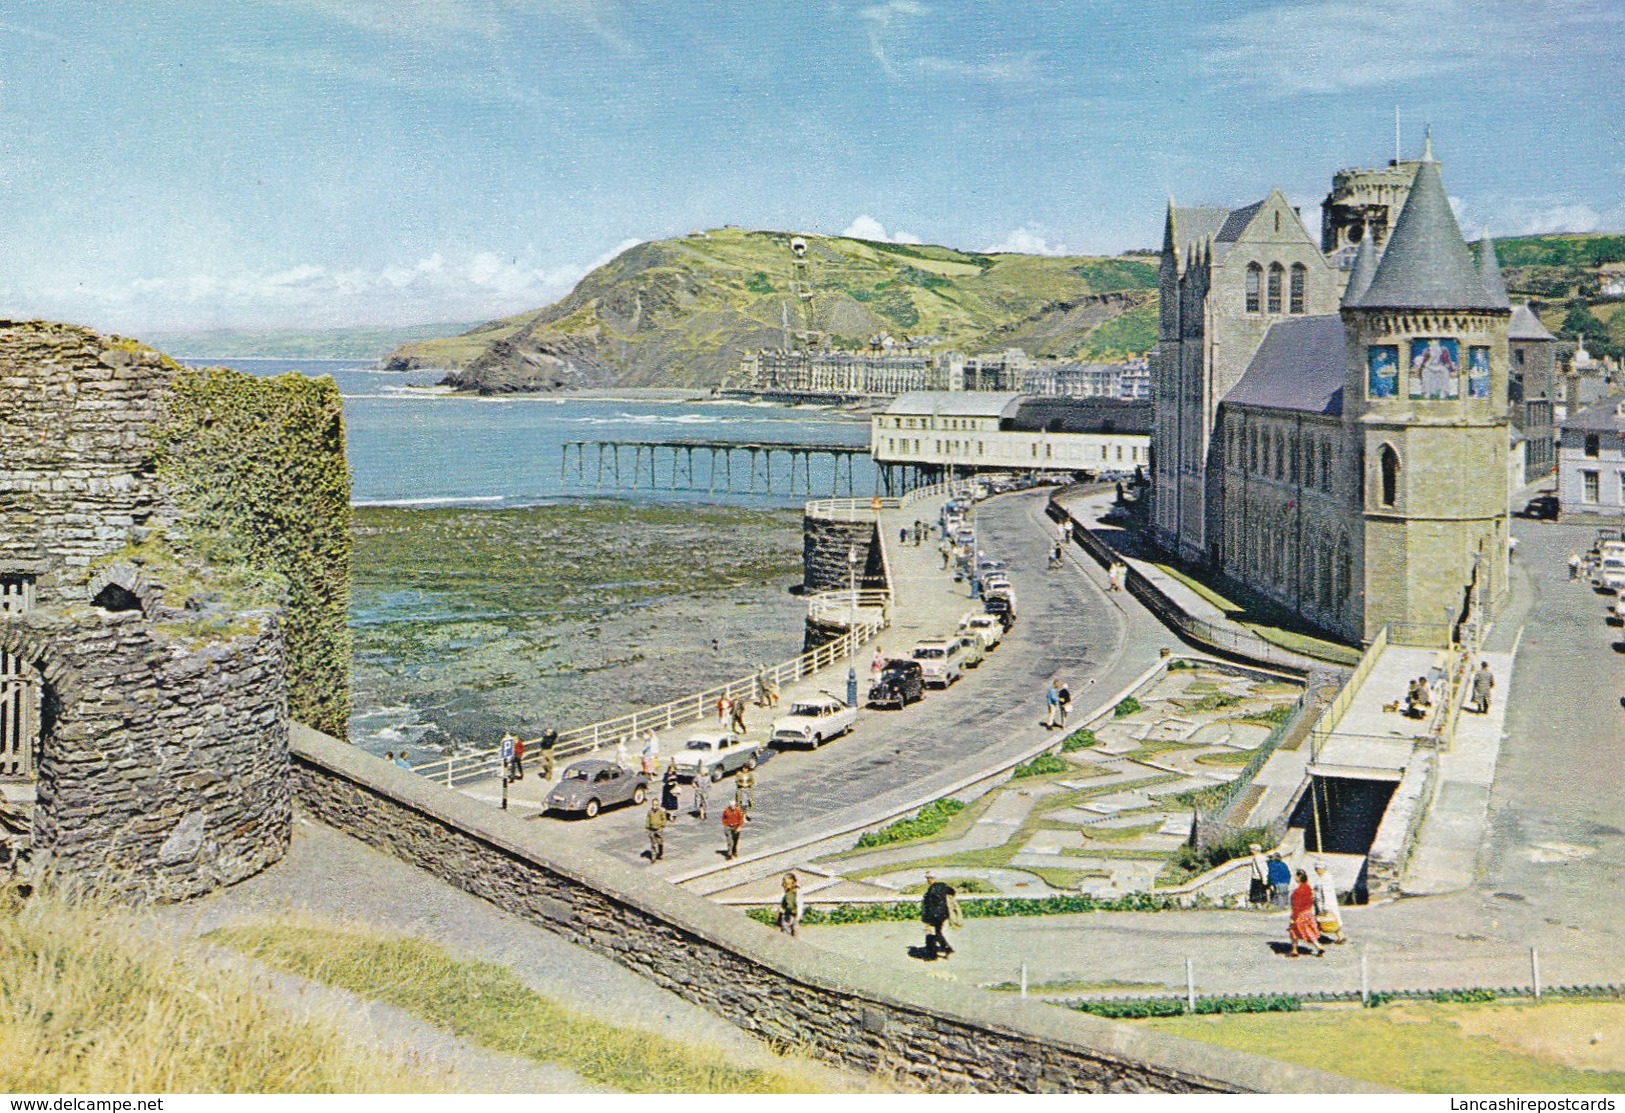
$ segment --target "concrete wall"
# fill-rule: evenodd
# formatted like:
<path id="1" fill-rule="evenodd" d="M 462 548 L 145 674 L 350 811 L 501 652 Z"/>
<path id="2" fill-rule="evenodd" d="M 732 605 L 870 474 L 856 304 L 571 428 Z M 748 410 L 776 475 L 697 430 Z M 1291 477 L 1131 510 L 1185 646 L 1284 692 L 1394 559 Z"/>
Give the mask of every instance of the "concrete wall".
<path id="1" fill-rule="evenodd" d="M 290 737 L 299 802 L 314 818 L 433 873 L 447 882 L 615 960 L 761 1038 L 868 1071 L 893 1071 L 908 1081 L 933 1088 L 996 1092 L 1348 1092 L 1371 1088 L 1336 1076 L 1131 1028 L 1047 1005 L 1005 999 L 845 958 L 791 939 L 595 851 L 557 846 L 532 826 L 297 724 Z"/>

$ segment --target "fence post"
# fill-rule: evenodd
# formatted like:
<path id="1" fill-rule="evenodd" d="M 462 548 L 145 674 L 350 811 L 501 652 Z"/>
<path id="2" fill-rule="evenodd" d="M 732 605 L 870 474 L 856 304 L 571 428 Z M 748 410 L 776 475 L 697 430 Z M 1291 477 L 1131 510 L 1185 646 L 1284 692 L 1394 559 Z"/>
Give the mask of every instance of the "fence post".
<path id="1" fill-rule="evenodd" d="M 1542 988 L 1538 952 L 1535 947 L 1530 947 L 1530 959 L 1534 999 L 1538 1004 L 1542 998 Z"/>
<path id="2" fill-rule="evenodd" d="M 1368 960 L 1367 954 L 1362 946 L 1359 958 L 1360 962 L 1361 994 L 1362 1006 L 1369 1007 L 1370 999 L 1370 990 Z"/>
<path id="3" fill-rule="evenodd" d="M 449 788 L 453 787 L 453 765 L 455 760 L 453 756 L 448 755 L 446 767 L 446 786 Z"/>
<path id="4" fill-rule="evenodd" d="M 1194 971 L 1193 960 L 1187 956 L 1185 961 L 1187 980 L 1187 998 L 1188 1012 L 1194 1016 L 1196 1010 L 1196 999 L 1194 983 Z"/>
<path id="5" fill-rule="evenodd" d="M 1021 967 L 1020 986 L 1020 996 L 1025 999 L 1028 993 L 1028 968 L 1026 963 L 1022 963 Z"/>

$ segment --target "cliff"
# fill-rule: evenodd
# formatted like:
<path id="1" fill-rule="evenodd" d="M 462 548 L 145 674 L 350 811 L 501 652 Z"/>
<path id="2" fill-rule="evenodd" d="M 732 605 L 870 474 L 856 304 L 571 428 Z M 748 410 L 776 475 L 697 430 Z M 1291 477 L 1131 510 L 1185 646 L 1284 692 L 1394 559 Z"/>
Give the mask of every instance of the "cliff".
<path id="1" fill-rule="evenodd" d="M 803 300 L 792 287 L 791 234 L 730 229 L 637 245 L 587 275 L 565 299 L 545 308 L 484 324 L 461 335 L 401 345 L 385 364 L 392 369 L 446 367 L 448 384 L 483 393 L 556 390 L 580 386 L 710 386 L 726 384 L 745 352 L 783 344 L 787 319 L 791 329 L 805 328 Z M 1141 260 L 967 253 L 940 247 L 806 235 L 812 326 L 839 347 L 860 347 L 874 334 L 933 337 L 932 346 L 975 353 L 1019 346 L 1036 355 L 1098 357 L 1142 352 L 1155 344 L 1155 267 Z"/>

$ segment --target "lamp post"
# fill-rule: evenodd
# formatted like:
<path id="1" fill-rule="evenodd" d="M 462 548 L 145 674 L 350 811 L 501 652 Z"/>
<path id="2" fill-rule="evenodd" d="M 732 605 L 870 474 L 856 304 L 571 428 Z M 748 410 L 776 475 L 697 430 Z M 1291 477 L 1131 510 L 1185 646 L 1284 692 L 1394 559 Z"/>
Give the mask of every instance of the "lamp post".
<path id="1" fill-rule="evenodd" d="M 857 677 L 855 669 L 857 610 L 857 599 L 855 583 L 856 568 L 858 559 L 855 546 L 850 544 L 847 557 L 849 569 L 849 625 L 848 629 L 849 651 L 849 667 L 847 681 L 847 704 L 851 707 L 857 706 Z"/>

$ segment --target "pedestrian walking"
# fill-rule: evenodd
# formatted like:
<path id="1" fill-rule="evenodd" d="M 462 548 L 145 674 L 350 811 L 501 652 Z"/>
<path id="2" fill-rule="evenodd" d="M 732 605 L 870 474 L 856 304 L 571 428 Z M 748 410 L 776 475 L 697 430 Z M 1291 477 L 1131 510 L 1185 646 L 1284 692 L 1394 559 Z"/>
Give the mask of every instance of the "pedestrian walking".
<path id="1" fill-rule="evenodd" d="M 1323 958 L 1325 951 L 1319 944 L 1320 927 L 1315 910 L 1315 898 L 1305 870 L 1299 868 L 1296 872 L 1297 885 L 1292 891 L 1290 899 L 1291 917 L 1289 924 L 1289 958 L 1299 957 L 1299 943 L 1305 944 L 1313 949 L 1309 953 Z"/>
<path id="2" fill-rule="evenodd" d="M 661 753 L 659 740 L 657 734 L 651 730 L 645 734 L 644 739 L 643 753 L 649 757 L 654 768 L 658 769 Z"/>
<path id="3" fill-rule="evenodd" d="M 908 541 L 908 527 L 904 526 L 899 528 L 899 545 L 906 545 Z"/>
<path id="4" fill-rule="evenodd" d="M 954 953 L 954 948 L 949 944 L 943 928 L 949 925 L 957 927 L 960 918 L 956 892 L 951 886 L 937 880 L 933 873 L 928 872 L 925 877 L 927 887 L 922 897 L 921 908 L 921 919 L 931 930 L 926 934 L 925 947 L 928 958 L 946 957 Z"/>
<path id="5" fill-rule="evenodd" d="M 766 697 L 769 708 L 776 708 L 779 702 L 780 692 L 778 681 L 774 676 L 768 675 L 766 682 Z"/>
<path id="6" fill-rule="evenodd" d="M 1263 852 L 1260 844 L 1255 843 L 1248 846 L 1251 856 L 1251 875 L 1249 881 L 1248 903 L 1254 905 L 1264 905 L 1270 902 L 1269 864 Z"/>
<path id="7" fill-rule="evenodd" d="M 722 813 L 721 822 L 725 833 L 726 845 L 725 857 L 730 860 L 737 858 L 740 836 L 746 817 L 736 801 L 728 805 Z"/>
<path id="8" fill-rule="evenodd" d="M 1491 698 L 1491 692 L 1494 686 L 1494 679 L 1487 661 L 1482 661 L 1480 670 L 1473 677 L 1471 692 L 1476 711 L 1480 714 L 1488 714 Z"/>
<path id="9" fill-rule="evenodd" d="M 661 807 L 666 813 L 669 820 L 675 820 L 680 809 L 679 796 L 679 776 L 676 768 L 675 759 L 671 759 L 662 777 L 661 796 Z M 696 777 L 700 776 L 697 771 Z"/>
<path id="10" fill-rule="evenodd" d="M 730 713 L 730 728 L 734 734 L 741 735 L 747 734 L 746 713 L 746 703 L 742 698 L 732 702 Z"/>
<path id="11" fill-rule="evenodd" d="M 939 551 L 942 563 L 942 570 L 946 571 L 950 564 L 952 548 L 945 539 L 939 546 Z"/>
<path id="12" fill-rule="evenodd" d="M 1061 682 L 1057 694 L 1060 717 L 1060 725 L 1062 729 L 1066 728 L 1070 712 L 1072 698 L 1069 688 L 1065 682 Z"/>
<path id="13" fill-rule="evenodd" d="M 664 852 L 664 831 L 669 821 L 666 813 L 658 804 L 652 804 L 646 819 L 646 827 L 649 843 L 649 859 L 651 863 L 662 859 Z"/>
<path id="14" fill-rule="evenodd" d="M 729 713 L 731 709 L 731 701 L 728 696 L 724 693 L 717 698 L 716 707 L 719 727 L 724 727 L 727 725 Z"/>
<path id="15" fill-rule="evenodd" d="M 870 666 L 871 683 L 878 680 L 884 669 L 886 659 L 882 648 L 877 645 Z"/>
<path id="16" fill-rule="evenodd" d="M 1579 577 L 1582 561 L 1577 551 L 1572 551 L 1568 561 L 1569 581 L 1576 581 Z"/>
<path id="17" fill-rule="evenodd" d="M 554 756 L 553 751 L 558 739 L 558 732 L 552 728 L 547 728 L 536 741 L 540 756 L 541 770 L 540 774 L 545 781 L 551 781 L 554 775 Z"/>
<path id="18" fill-rule="evenodd" d="M 614 759 L 618 767 L 624 770 L 631 769 L 626 742 L 626 738 L 622 736 L 617 739 L 614 752 Z"/>
<path id="19" fill-rule="evenodd" d="M 1059 694 L 1060 686 L 1058 680 L 1053 680 L 1046 693 L 1047 716 L 1044 724 L 1047 730 L 1054 729 L 1060 710 L 1060 703 Z"/>
<path id="20" fill-rule="evenodd" d="M 1321 935 L 1330 938 L 1334 944 L 1343 944 L 1347 942 L 1341 918 L 1335 883 L 1324 862 L 1317 861 L 1315 865 L 1315 878 L 1313 884 L 1315 899 L 1315 910 Z"/>
<path id="21" fill-rule="evenodd" d="M 782 880 L 782 894 L 777 921 L 779 929 L 792 937 L 797 937 L 804 910 L 797 877 L 793 871 L 785 874 Z"/>
<path id="22" fill-rule="evenodd" d="M 1268 856 L 1267 877 L 1272 905 L 1277 909 L 1284 910 L 1288 908 L 1292 881 L 1292 875 L 1290 869 L 1278 853 L 1272 853 Z"/>
<path id="23" fill-rule="evenodd" d="M 745 811 L 749 811 L 753 806 L 754 772 L 748 765 L 739 770 L 735 777 L 735 804 Z"/>
<path id="24" fill-rule="evenodd" d="M 711 778 L 702 771 L 697 770 L 693 780 L 694 800 L 693 815 L 702 821 L 707 818 L 707 793 Z"/>
<path id="25" fill-rule="evenodd" d="M 513 780 L 522 780 L 524 776 L 524 768 L 523 764 L 526 743 L 523 739 L 515 736 L 513 744 L 513 757 L 512 761 L 513 771 Z"/>

